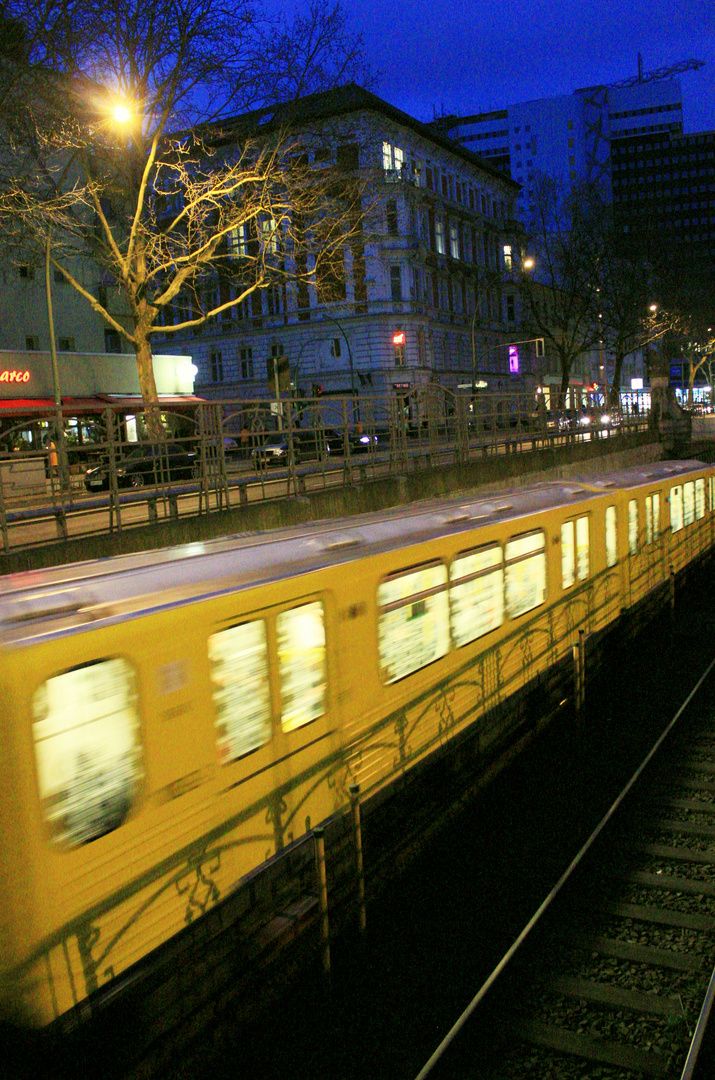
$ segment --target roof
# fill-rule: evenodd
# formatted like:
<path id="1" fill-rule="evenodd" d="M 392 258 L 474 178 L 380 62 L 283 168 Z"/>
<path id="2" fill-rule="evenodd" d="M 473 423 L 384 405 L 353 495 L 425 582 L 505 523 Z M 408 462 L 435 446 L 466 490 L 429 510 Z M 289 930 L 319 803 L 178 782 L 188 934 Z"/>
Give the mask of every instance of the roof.
<path id="1" fill-rule="evenodd" d="M 228 119 L 224 124 L 230 125 L 233 131 L 246 135 L 255 134 L 257 130 L 275 130 L 285 126 L 301 126 L 308 123 L 367 111 L 379 114 L 389 120 L 408 128 L 421 137 L 487 173 L 517 190 L 522 186 L 473 152 L 436 130 L 433 126 L 422 122 L 391 105 L 373 93 L 352 82 L 346 85 L 273 106 L 263 108 Z"/>
<path id="2" fill-rule="evenodd" d="M 462 499 L 437 500 L 392 510 L 363 514 L 351 519 L 316 522 L 249 536 L 237 536 L 0 577 L 0 640 L 7 645 L 85 630 L 99 625 L 147 614 L 172 604 L 177 606 L 306 574 L 392 550 L 406 549 L 419 542 L 466 533 L 464 544 L 475 545 L 475 529 L 512 521 L 519 530 L 518 520 L 558 506 L 574 506 L 610 492 L 678 479 L 708 467 L 697 460 L 653 463 L 577 479 L 560 480 L 497 493 L 475 493 Z"/>

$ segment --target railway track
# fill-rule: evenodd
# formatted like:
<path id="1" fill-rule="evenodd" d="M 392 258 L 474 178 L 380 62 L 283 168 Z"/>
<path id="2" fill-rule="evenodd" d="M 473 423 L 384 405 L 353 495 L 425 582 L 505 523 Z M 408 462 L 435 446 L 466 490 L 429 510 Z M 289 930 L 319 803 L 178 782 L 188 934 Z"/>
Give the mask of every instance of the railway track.
<path id="1" fill-rule="evenodd" d="M 660 738 L 540 908 L 418 1076 L 438 1080 L 459 1076 L 461 1080 L 534 1080 L 594 1077 L 616 1080 L 656 1077 L 679 1078 L 706 1076 L 696 1065 L 715 985 L 715 663 L 713 659 L 669 723 Z"/>

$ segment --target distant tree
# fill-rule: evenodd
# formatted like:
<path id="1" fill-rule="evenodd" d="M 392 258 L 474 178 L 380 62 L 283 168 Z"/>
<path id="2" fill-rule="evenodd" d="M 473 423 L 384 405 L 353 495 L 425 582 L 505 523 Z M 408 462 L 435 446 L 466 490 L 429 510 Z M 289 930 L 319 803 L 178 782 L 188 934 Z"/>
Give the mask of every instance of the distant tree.
<path id="1" fill-rule="evenodd" d="M 525 240 L 526 248 L 534 258 L 534 270 L 521 276 L 521 289 L 525 315 L 536 337 L 543 337 L 548 343 L 548 350 L 558 358 L 561 376 L 559 406 L 564 403 L 574 362 L 579 355 L 593 347 L 600 340 L 598 288 L 598 244 L 594 201 L 589 190 L 581 187 L 569 188 L 556 178 L 541 174 L 536 178 Z"/>
<path id="2" fill-rule="evenodd" d="M 622 369 L 626 356 L 649 345 L 675 329 L 680 321 L 678 313 L 665 304 L 655 302 L 660 293 L 660 283 L 651 247 L 645 237 L 624 232 L 614 219 L 611 205 L 603 201 L 593 216 L 596 230 L 594 237 L 597 247 L 597 282 L 598 316 L 602 339 L 614 355 L 614 368 L 610 394 L 612 404 L 617 405 L 620 398 Z"/>
<path id="3" fill-rule="evenodd" d="M 178 334 L 231 310 L 270 286 L 291 290 L 299 278 L 339 280 L 344 247 L 360 228 L 360 194 L 354 174 L 308 168 L 299 111 L 274 105 L 366 75 L 359 39 L 348 35 L 340 6 L 317 0 L 291 20 L 266 18 L 258 0 L 239 0 L 228 7 L 218 0 L 75 0 L 42 30 L 30 0 L 8 0 L 4 15 L 30 28 L 21 58 L 22 74 L 7 91 L 12 108 L 8 108 L 0 192 L 0 213 L 26 246 L 48 253 L 52 264 L 102 319 L 134 348 L 150 433 L 160 436 L 151 342 L 156 333 Z M 76 256 L 90 257 L 101 270 L 104 289 L 89 290 L 73 270 Z M 120 290 L 126 312 L 123 319 L 104 298 L 108 285 Z"/>

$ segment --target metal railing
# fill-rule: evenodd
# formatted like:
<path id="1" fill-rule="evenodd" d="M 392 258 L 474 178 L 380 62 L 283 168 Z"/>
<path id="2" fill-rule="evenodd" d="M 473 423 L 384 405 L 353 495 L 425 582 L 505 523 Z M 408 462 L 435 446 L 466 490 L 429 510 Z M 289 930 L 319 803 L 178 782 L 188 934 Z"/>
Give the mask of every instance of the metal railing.
<path id="1" fill-rule="evenodd" d="M 491 455 L 526 452 L 548 446 L 622 436 L 647 427 L 648 415 L 643 409 L 612 415 L 596 405 L 560 414 L 536 408 L 532 394 L 506 393 L 453 395 L 430 385 L 419 393 L 306 398 L 281 401 L 228 399 L 203 403 L 190 409 L 162 414 L 168 437 L 157 444 L 127 439 L 126 417 L 119 407 L 109 406 L 91 421 L 91 438 L 80 441 L 72 435 L 89 427 L 75 422 L 65 406 L 66 427 L 59 431 L 54 410 L 28 410 L 0 434 L 0 544 L 3 552 L 65 540 L 72 536 L 107 533 L 179 516 L 204 514 L 262 500 L 295 496 L 324 488 L 406 474 L 422 469 L 474 461 Z"/>

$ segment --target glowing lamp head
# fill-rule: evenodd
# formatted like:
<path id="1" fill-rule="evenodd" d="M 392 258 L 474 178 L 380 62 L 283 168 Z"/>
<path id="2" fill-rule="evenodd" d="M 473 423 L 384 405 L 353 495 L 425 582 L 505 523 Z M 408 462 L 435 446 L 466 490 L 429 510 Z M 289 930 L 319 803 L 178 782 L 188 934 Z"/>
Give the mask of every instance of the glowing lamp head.
<path id="1" fill-rule="evenodd" d="M 120 103 L 115 106 L 113 115 L 115 122 L 121 125 L 125 125 L 128 124 L 131 118 L 131 113 L 129 109 L 125 104 Z"/>
<path id="2" fill-rule="evenodd" d="M 405 341 L 405 331 L 395 331 L 392 337 L 393 345 L 404 345 Z"/>

